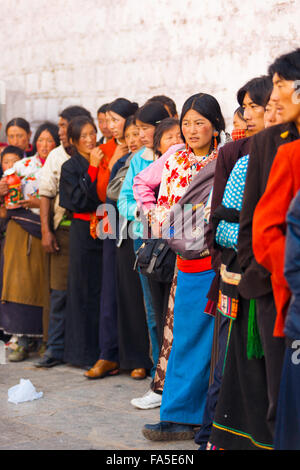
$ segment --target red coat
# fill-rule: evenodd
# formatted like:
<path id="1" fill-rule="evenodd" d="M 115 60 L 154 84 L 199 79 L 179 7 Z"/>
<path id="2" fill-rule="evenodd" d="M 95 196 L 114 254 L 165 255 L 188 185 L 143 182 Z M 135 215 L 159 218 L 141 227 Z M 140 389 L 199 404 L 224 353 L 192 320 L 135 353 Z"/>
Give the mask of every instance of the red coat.
<path id="1" fill-rule="evenodd" d="M 286 234 L 286 217 L 289 206 L 292 200 L 300 188 L 300 139 L 286 144 L 279 147 L 271 169 L 266 189 L 255 209 L 253 221 L 253 251 L 257 262 L 266 268 L 271 274 L 272 287 L 276 306 L 277 314 L 274 330 L 274 336 L 280 337 L 284 336 L 284 322 L 291 295 L 287 282 L 284 276 L 285 240 Z"/>

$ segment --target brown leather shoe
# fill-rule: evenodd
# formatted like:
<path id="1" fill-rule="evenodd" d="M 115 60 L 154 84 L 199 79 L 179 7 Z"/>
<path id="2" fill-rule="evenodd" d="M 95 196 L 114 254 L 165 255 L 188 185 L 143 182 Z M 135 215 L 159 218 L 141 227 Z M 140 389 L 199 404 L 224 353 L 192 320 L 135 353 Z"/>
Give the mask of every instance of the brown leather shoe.
<path id="1" fill-rule="evenodd" d="M 84 376 L 90 379 L 95 379 L 102 378 L 108 375 L 117 375 L 119 372 L 119 367 L 118 363 L 101 359 L 96 362 L 96 363 L 91 369 L 84 373 Z"/>
<path id="2" fill-rule="evenodd" d="M 144 368 L 137 368 L 133 370 L 132 369 L 131 376 L 132 378 L 138 380 L 145 379 L 146 377 L 146 369 Z"/>

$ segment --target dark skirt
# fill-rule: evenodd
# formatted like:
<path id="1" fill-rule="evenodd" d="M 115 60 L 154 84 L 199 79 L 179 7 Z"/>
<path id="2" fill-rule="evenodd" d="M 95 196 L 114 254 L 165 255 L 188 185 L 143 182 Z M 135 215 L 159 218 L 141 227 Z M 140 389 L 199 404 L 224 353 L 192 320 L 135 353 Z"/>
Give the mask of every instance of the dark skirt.
<path id="1" fill-rule="evenodd" d="M 100 305 L 100 297 L 102 274 L 102 261 L 103 241 L 98 239 L 93 239 L 90 234 L 90 226 L 89 222 L 78 219 L 73 219 L 70 230 L 70 257 L 68 277 L 67 299 L 65 333 L 65 344 L 64 361 L 73 365 L 84 367 L 91 367 L 99 358 L 99 341 L 98 337 Z"/>
<path id="2" fill-rule="evenodd" d="M 43 336 L 43 308 L 35 306 L 33 306 L 11 302 L 6 302 L 0 305 L 0 327 L 4 332 L 5 334 L 18 336 L 41 337 Z"/>
<path id="3" fill-rule="evenodd" d="M 225 357 L 224 372 L 215 413 L 212 431 L 209 441 L 212 445 L 225 450 L 264 450 L 273 448 L 273 437 L 267 422 L 267 416 L 269 404 L 268 398 L 265 359 L 248 359 L 247 354 L 248 321 L 249 309 L 249 300 L 240 299 L 238 318 L 230 321 L 228 342 Z"/>
<path id="4" fill-rule="evenodd" d="M 133 269 L 135 260 L 133 241 L 132 239 L 122 240 L 121 246 L 117 248 L 117 280 L 118 314 L 119 348 L 120 367 L 123 369 L 131 369 L 140 368 L 151 369 L 153 364 L 150 358 L 150 344 L 142 289 L 138 273 Z"/>

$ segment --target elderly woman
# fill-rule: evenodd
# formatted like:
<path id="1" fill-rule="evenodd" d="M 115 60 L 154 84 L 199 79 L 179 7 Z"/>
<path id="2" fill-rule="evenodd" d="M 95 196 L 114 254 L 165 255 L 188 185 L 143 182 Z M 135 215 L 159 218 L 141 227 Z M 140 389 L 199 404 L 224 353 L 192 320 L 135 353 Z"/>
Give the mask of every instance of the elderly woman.
<path id="1" fill-rule="evenodd" d="M 58 127 L 54 124 L 46 122 L 37 129 L 34 139 L 35 156 L 24 158 L 16 162 L 10 171 L 14 172 L 21 180 L 21 188 L 23 199 L 18 202 L 15 209 L 7 209 L 7 216 L 9 220 L 7 227 L 1 268 L 3 273 L 2 284 L 0 319 L 0 327 L 8 334 L 19 336 L 18 347 L 7 357 L 11 362 L 22 361 L 28 357 L 29 339 L 33 337 L 41 338 L 43 331 L 43 309 L 48 303 L 45 279 L 45 255 L 41 245 L 41 238 L 39 208 L 40 204 L 39 195 L 39 179 L 41 169 L 48 155 L 52 149 L 59 145 Z M 7 177 L 6 171 L 3 178 Z"/>

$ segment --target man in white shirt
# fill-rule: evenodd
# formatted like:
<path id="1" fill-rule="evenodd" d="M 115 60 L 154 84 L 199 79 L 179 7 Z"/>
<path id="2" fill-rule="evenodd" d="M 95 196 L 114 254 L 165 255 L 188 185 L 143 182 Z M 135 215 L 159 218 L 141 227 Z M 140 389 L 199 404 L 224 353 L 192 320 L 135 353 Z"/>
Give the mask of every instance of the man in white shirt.
<path id="1" fill-rule="evenodd" d="M 61 145 L 50 152 L 41 172 L 39 191 L 41 200 L 40 211 L 42 238 L 42 246 L 49 255 L 50 259 L 50 307 L 47 348 L 42 358 L 36 363 L 36 367 L 51 367 L 63 363 L 64 347 L 64 334 L 67 286 L 69 255 L 69 230 L 71 223 L 71 215 L 63 208 L 59 206 L 59 184 L 62 164 L 69 159 L 68 147 L 67 130 L 69 122 L 75 117 L 82 115 L 88 116 L 92 119 L 90 112 L 79 106 L 70 106 L 60 113 L 58 122 Z"/>

